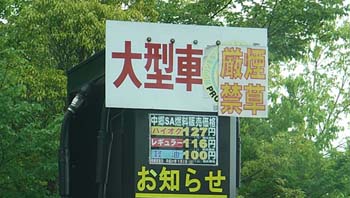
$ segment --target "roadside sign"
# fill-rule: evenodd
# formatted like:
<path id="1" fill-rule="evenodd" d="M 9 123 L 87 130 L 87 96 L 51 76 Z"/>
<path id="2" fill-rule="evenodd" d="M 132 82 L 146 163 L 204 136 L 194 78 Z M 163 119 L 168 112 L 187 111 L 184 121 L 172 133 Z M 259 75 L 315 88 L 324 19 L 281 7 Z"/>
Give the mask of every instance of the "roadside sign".
<path id="1" fill-rule="evenodd" d="M 164 111 L 152 112 L 147 113 L 141 111 L 138 116 L 142 121 L 138 122 L 136 130 L 140 131 L 135 136 L 135 179 L 135 198 L 161 198 L 165 197 L 172 198 L 230 198 L 235 197 L 231 190 L 235 188 L 235 170 L 233 169 L 234 149 L 232 136 L 236 131 L 230 131 L 230 118 L 226 117 L 219 118 L 215 113 L 204 113 L 196 112 L 186 113 L 173 111 L 168 113 Z"/>
<path id="2" fill-rule="evenodd" d="M 107 21 L 106 30 L 106 106 L 118 108 L 155 109 L 177 110 L 211 112 L 220 112 L 218 105 L 220 93 L 219 86 L 219 51 L 221 45 L 250 46 L 256 45 L 267 46 L 267 33 L 265 29 L 184 25 L 180 25 L 111 21 Z"/>

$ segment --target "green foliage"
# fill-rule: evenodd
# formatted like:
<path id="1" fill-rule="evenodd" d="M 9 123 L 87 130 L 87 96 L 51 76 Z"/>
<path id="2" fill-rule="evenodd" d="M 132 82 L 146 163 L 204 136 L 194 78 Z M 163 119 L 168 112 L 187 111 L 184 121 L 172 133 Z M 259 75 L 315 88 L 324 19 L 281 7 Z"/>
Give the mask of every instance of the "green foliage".
<path id="1" fill-rule="evenodd" d="M 159 0 L 161 1 L 157 1 L 157 7 L 159 14 L 159 21 L 166 23 L 193 24 L 204 25 L 222 25 L 219 19 L 222 15 L 222 11 L 226 9 L 231 4 L 231 0 L 213 0 L 211 1 L 201 0 L 193 2 L 194 1 L 184 0 L 163 1 Z"/>
<path id="2" fill-rule="evenodd" d="M 208 25 L 222 25 L 242 27 L 255 27 L 268 29 L 269 46 L 269 58 L 273 61 L 289 60 L 293 58 L 301 58 L 306 51 L 312 40 L 316 38 L 323 42 L 327 42 L 335 39 L 339 36 L 334 33 L 336 19 L 347 14 L 348 8 L 344 6 L 343 0 L 327 0 L 317 1 L 313 0 L 309 1 L 301 0 L 272 0 L 256 1 L 250 0 L 246 1 L 240 0 L 235 1 L 225 0 L 216 0 L 210 1 L 200 0 L 196 1 L 184 0 L 163 1 L 159 0 L 157 7 L 159 14 L 159 21 L 167 23 L 195 24 Z"/>
<path id="3" fill-rule="evenodd" d="M 21 51 L 11 48 L 4 48 L 6 41 L 4 38 L 0 43 L 0 111 L 2 114 L 0 121 L 0 197 L 35 197 L 52 196 L 56 194 L 57 190 L 56 178 L 57 176 L 57 161 L 58 135 L 65 94 L 65 77 L 61 71 L 31 66 L 29 61 L 20 58 Z"/>
<path id="4" fill-rule="evenodd" d="M 242 169 L 242 180 L 243 186 L 240 192 L 245 197 L 320 197 L 331 189 L 323 188 L 329 181 L 325 180 L 323 173 L 328 170 L 325 166 L 326 162 L 319 150 L 315 147 L 313 142 L 304 138 L 302 133 L 281 133 L 274 136 L 272 141 L 255 140 L 258 145 L 255 151 L 256 157 L 252 160 L 245 160 Z M 243 143 L 247 139 L 256 139 L 253 135 L 244 136 Z"/>
<path id="5" fill-rule="evenodd" d="M 104 48 L 105 19 L 131 20 L 140 21 L 146 20 L 151 21 L 158 17 L 153 8 L 154 1 L 136 1 L 129 4 L 127 9 L 122 9 L 122 1 L 110 1 L 103 3 L 94 0 L 84 1 L 51 1 L 41 0 L 35 1 L 9 0 L 0 2 L 1 11 L 0 17 L 6 19 L 8 23 L 0 23 L 0 111 L 2 115 L 0 121 L 0 197 L 57 197 L 58 190 L 57 183 L 57 157 L 59 133 L 66 99 L 66 80 L 65 71 L 94 53 Z"/>
<path id="6" fill-rule="evenodd" d="M 350 184 L 348 166 L 349 157 L 347 153 L 335 149 L 332 142 L 343 128 L 339 121 L 342 116 L 349 115 L 350 77 L 348 66 L 350 62 L 349 45 L 349 34 L 344 32 L 343 26 L 334 32 L 344 39 L 330 42 L 326 45 L 319 44 L 317 39 L 306 51 L 302 60 L 270 65 L 270 89 L 269 97 L 271 101 L 269 112 L 269 118 L 265 120 L 242 119 L 241 126 L 243 146 L 242 188 L 239 193 L 245 197 L 346 197 L 350 196 L 348 188 Z"/>
<path id="7" fill-rule="evenodd" d="M 327 0 L 317 1 L 313 0 L 309 1 L 299 0 L 268 0 L 257 3 L 260 1 L 237 1 L 232 3 L 232 7 L 242 7 L 239 9 L 227 10 L 225 14 L 229 26 L 263 27 L 268 29 L 270 59 L 274 61 L 302 57 L 313 38 L 326 42 L 336 38 L 337 35 L 333 33 L 336 19 L 347 14 L 348 8 L 344 7 L 344 2 L 340 0 Z"/>
<path id="8" fill-rule="evenodd" d="M 153 1 L 137 1 L 137 3 L 130 5 L 129 9 L 123 10 L 120 3 L 116 5 L 103 4 L 95 0 L 73 1 L 68 0 L 60 1 L 54 1 L 38 0 L 23 8 L 19 16 L 12 16 L 8 17 L 8 22 L 13 24 L 8 29 L 11 39 L 8 44 L 18 49 L 22 50 L 22 57 L 29 60 L 33 65 L 45 67 L 49 66 L 65 70 L 82 61 L 104 48 L 105 22 L 106 19 L 130 20 L 144 21 L 142 20 L 153 20 L 156 16 L 154 12 L 150 7 Z"/>

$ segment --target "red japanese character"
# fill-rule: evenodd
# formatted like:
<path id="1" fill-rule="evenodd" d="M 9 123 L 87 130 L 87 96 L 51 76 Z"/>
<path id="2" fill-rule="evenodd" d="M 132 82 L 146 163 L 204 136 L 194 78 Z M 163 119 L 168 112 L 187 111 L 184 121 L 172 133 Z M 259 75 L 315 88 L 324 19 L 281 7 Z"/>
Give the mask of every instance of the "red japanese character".
<path id="1" fill-rule="evenodd" d="M 162 59 L 162 64 L 167 64 L 168 62 L 167 58 L 168 52 L 167 48 L 168 49 L 166 44 L 160 45 L 162 44 L 154 43 L 146 43 L 145 46 L 147 48 L 147 52 L 144 56 L 147 60 L 146 66 L 145 67 L 147 71 L 149 71 L 153 61 L 153 72 L 155 73 L 147 74 L 147 79 L 151 79 L 155 80 L 155 83 L 145 83 L 145 88 L 171 89 L 173 89 L 173 84 L 167 84 L 163 83 L 163 80 L 171 80 L 172 77 L 171 74 L 173 70 L 173 44 L 169 44 L 169 64 L 167 68 L 165 70 L 166 73 L 171 73 L 167 75 L 162 73 L 162 69 L 159 66 L 159 60 Z M 161 46 L 162 48 L 162 54 L 159 53 Z"/>
<path id="2" fill-rule="evenodd" d="M 122 71 L 118 78 L 114 81 L 114 85 L 118 88 L 120 86 L 127 76 L 129 76 L 135 86 L 139 88 L 142 84 L 138 79 L 136 76 L 132 67 L 132 59 L 141 59 L 142 57 L 141 53 L 132 53 L 131 50 L 131 41 L 125 41 L 125 52 L 112 52 L 112 58 L 120 58 L 124 59 L 124 63 Z"/>
<path id="3" fill-rule="evenodd" d="M 176 53 L 179 54 L 184 54 L 184 56 L 179 56 L 178 59 L 178 76 L 183 76 L 181 77 L 176 78 L 176 82 L 178 83 L 182 83 L 186 84 L 186 90 L 188 91 L 192 91 L 192 84 L 202 84 L 201 73 L 201 57 L 195 57 L 192 55 L 202 55 L 204 51 L 197 49 L 192 49 L 192 45 L 188 44 L 186 49 L 176 49 Z"/>

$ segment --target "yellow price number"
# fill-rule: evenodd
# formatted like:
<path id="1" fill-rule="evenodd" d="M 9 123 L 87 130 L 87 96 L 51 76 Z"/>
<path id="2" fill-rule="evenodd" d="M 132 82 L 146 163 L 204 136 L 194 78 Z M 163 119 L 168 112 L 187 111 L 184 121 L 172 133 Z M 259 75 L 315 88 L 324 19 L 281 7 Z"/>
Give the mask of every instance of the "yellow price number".
<path id="1" fill-rule="evenodd" d="M 199 139 L 194 139 L 190 141 L 189 139 L 185 139 L 184 141 L 183 139 L 183 143 L 185 146 L 185 148 L 190 148 L 190 145 L 193 145 L 193 148 L 198 148 L 198 146 L 203 149 L 207 148 L 208 144 L 207 145 L 207 141 L 206 139 L 202 139 L 198 140 Z"/>
<path id="2" fill-rule="evenodd" d="M 199 151 L 201 152 L 196 151 L 192 151 L 186 150 L 183 154 L 186 160 L 190 160 L 188 159 L 195 160 L 199 159 L 202 160 L 207 160 L 208 158 L 208 156 L 207 151 Z"/>
<path id="3" fill-rule="evenodd" d="M 187 136 L 197 137 L 199 136 L 203 137 L 206 136 L 208 129 L 209 128 L 204 128 L 192 127 L 190 131 L 189 127 L 185 127 L 183 130 L 186 137 Z"/>

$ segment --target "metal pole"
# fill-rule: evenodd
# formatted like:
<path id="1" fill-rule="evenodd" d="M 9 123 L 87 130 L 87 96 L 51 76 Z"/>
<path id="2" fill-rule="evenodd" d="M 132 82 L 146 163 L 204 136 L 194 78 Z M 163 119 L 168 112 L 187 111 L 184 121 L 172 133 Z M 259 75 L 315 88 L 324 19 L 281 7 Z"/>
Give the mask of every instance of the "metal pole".
<path id="1" fill-rule="evenodd" d="M 236 186 L 237 186 L 236 182 L 237 172 L 237 166 L 236 162 L 237 148 L 236 142 L 237 138 L 237 132 L 236 134 L 237 126 L 236 117 L 230 117 L 230 193 L 229 198 L 233 198 L 237 197 L 237 190 Z"/>

